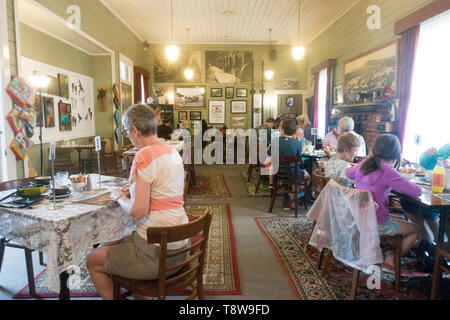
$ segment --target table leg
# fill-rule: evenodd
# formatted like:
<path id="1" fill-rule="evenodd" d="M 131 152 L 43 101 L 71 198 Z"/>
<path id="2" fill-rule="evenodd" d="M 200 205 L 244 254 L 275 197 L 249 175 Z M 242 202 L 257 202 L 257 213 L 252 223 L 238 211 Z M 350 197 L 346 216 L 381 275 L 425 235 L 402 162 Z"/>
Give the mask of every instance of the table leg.
<path id="1" fill-rule="evenodd" d="M 77 149 L 78 153 L 79 167 L 80 172 L 82 172 L 82 166 L 81 153 L 82 149 Z"/>
<path id="2" fill-rule="evenodd" d="M 3 260 L 5 250 L 5 246 L 6 240 L 5 238 L 0 238 L 0 271 L 1 271 Z"/>
<path id="3" fill-rule="evenodd" d="M 445 228 L 446 224 L 446 220 L 448 211 L 447 207 L 445 207 L 440 210 L 439 225 L 438 239 L 437 244 L 442 244 L 444 239 Z"/>
<path id="4" fill-rule="evenodd" d="M 60 287 L 59 300 L 70 300 L 70 291 L 68 287 L 67 283 L 69 276 L 68 272 L 66 271 L 62 271 L 64 272 L 60 273 Z"/>

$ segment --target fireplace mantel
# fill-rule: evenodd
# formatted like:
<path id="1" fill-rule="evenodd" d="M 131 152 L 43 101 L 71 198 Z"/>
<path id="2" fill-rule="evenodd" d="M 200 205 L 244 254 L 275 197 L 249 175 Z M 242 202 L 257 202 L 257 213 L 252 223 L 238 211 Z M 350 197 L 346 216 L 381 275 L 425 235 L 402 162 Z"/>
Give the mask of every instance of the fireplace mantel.
<path id="1" fill-rule="evenodd" d="M 366 103 L 350 105 L 344 105 L 336 106 L 335 108 L 340 110 L 342 112 L 370 112 L 386 110 L 390 110 L 391 106 L 391 104 L 386 102 L 369 102 L 371 103 Z"/>

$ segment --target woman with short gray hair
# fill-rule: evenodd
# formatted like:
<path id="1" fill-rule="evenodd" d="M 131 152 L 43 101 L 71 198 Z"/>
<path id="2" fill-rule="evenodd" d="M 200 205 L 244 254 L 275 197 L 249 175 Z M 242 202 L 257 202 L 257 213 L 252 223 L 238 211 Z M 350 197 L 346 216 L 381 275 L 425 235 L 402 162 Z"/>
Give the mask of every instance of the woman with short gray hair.
<path id="1" fill-rule="evenodd" d="M 342 118 L 339 122 L 338 127 L 341 134 L 343 134 L 347 132 L 351 132 L 355 134 L 359 137 L 361 144 L 360 149 L 356 152 L 355 156 L 366 157 L 367 155 L 367 150 L 365 141 L 363 136 L 360 135 L 354 131 L 354 120 L 350 117 L 347 116 Z"/>
<path id="2" fill-rule="evenodd" d="M 90 272 L 91 278 L 97 290 L 103 299 L 113 299 L 113 284 L 110 275 L 116 275 L 131 279 L 144 280 L 158 279 L 159 247 L 147 243 L 147 228 L 180 225 L 188 223 L 188 219 L 183 206 L 184 176 L 184 169 L 182 159 L 178 152 L 171 146 L 160 141 L 156 135 L 157 129 L 156 113 L 148 105 L 138 104 L 130 107 L 123 115 L 124 135 L 128 137 L 134 146 L 139 149 L 134 158 L 129 180 L 129 190 L 121 189 L 116 189 L 111 192 L 111 200 L 117 202 L 125 213 L 136 219 L 136 231 L 117 242 L 106 244 L 91 251 L 87 258 L 87 268 Z M 168 251 L 181 249 L 187 245 L 187 240 L 168 243 Z M 182 255 L 168 259 L 168 265 L 175 265 L 186 257 Z M 179 271 L 175 269 L 170 274 Z"/>

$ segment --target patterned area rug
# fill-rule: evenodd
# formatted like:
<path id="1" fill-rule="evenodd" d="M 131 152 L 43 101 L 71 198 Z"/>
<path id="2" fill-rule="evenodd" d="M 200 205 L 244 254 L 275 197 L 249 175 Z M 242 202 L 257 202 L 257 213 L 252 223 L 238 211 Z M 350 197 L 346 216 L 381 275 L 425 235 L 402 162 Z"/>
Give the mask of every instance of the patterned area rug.
<path id="1" fill-rule="evenodd" d="M 213 174 L 209 176 L 199 175 L 196 178 L 196 184 L 188 195 L 188 199 L 198 200 L 199 199 L 205 200 L 210 199 L 219 200 L 232 198 L 231 194 L 225 181 L 223 173 L 221 174 Z"/>
<path id="2" fill-rule="evenodd" d="M 228 204 L 206 206 L 204 205 L 190 205 L 185 207 L 191 221 L 205 212 L 206 207 L 211 208 L 212 214 L 212 220 L 206 258 L 206 266 L 204 274 L 204 287 L 205 295 L 240 295 L 241 294 L 233 229 L 232 225 L 230 208 Z M 75 280 L 77 277 L 69 276 L 69 287 L 71 290 L 71 297 L 99 297 L 91 280 L 85 265 L 78 268 L 80 275 L 78 284 Z M 46 273 L 44 269 L 35 279 L 37 295 L 43 298 L 57 298 L 59 294 L 49 291 L 44 285 Z M 28 284 L 18 293 L 13 296 L 13 298 L 32 298 L 29 293 Z M 185 295 L 187 292 L 180 292 L 180 295 Z"/>
<path id="3" fill-rule="evenodd" d="M 296 218 L 282 217 L 254 217 L 257 225 L 272 247 L 283 269 L 287 275 L 292 288 L 298 300 L 343 300 L 348 299 L 352 283 L 353 269 L 346 266 L 333 258 L 328 274 L 323 278 L 317 269 L 319 252 L 313 248 L 306 255 L 304 247 L 308 238 L 312 223 L 305 217 Z M 368 277 L 361 273 L 356 300 L 384 300 L 395 299 L 404 300 L 429 299 L 416 288 L 411 288 L 403 283 L 401 285 L 400 293 L 396 298 L 393 288 L 393 276 L 382 273 L 381 288 L 372 290 L 368 289 L 366 284 Z"/>
<path id="4" fill-rule="evenodd" d="M 257 181 L 258 181 L 258 174 L 257 172 L 253 172 L 249 182 L 248 179 L 247 172 L 241 172 L 241 175 L 246 187 L 247 192 L 249 197 L 270 197 L 269 180 L 264 178 L 262 179 L 257 193 L 255 193 Z"/>

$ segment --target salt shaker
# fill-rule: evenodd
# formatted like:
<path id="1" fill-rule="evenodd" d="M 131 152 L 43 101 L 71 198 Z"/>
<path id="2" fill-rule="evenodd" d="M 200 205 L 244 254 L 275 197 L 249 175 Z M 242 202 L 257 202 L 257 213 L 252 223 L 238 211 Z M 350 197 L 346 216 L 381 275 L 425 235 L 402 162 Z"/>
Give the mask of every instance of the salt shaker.
<path id="1" fill-rule="evenodd" d="M 93 189 L 93 180 L 91 174 L 88 174 L 86 180 L 87 178 L 87 191 L 92 191 Z"/>

